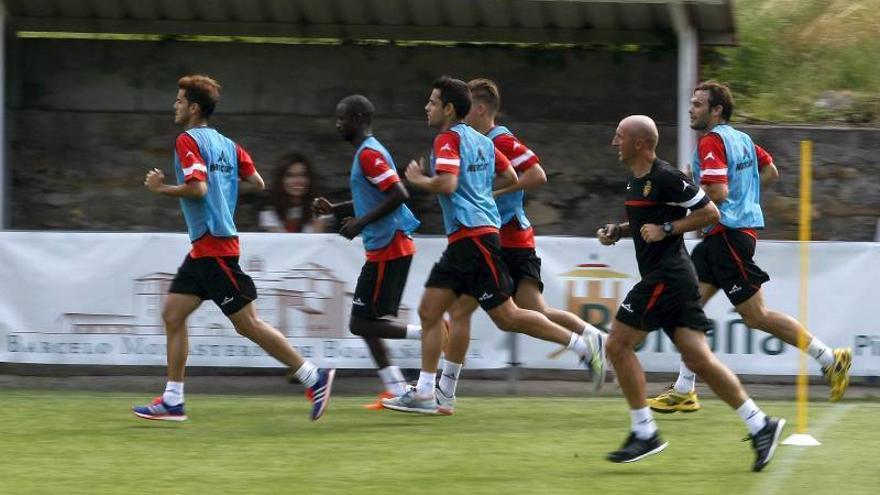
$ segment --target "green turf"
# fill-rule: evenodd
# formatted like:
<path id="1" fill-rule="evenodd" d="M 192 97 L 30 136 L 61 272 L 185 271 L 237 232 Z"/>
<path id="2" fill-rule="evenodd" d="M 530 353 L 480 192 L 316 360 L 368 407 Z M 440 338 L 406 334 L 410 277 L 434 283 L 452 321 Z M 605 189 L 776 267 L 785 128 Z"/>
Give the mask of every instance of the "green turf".
<path id="1" fill-rule="evenodd" d="M 314 425 L 307 420 L 308 404 L 300 397 L 241 397 L 188 395 L 188 423 L 149 422 L 132 417 L 127 408 L 144 397 L 87 393 L 1 392 L 0 433 L 0 494 L 101 494 L 105 493 L 194 494 L 449 494 L 672 494 L 877 493 L 876 465 L 880 465 L 880 450 L 876 425 L 880 404 L 867 402 L 832 405 L 811 403 L 812 428 L 824 445 L 816 448 L 783 447 L 765 473 L 750 473 L 752 453 L 747 443 L 738 442 L 745 432 L 737 416 L 717 401 L 707 400 L 701 413 L 657 417 L 670 448 L 659 455 L 632 465 L 613 465 L 602 458 L 623 440 L 629 421 L 623 399 L 519 398 L 460 398 L 454 417 L 427 417 L 361 409 L 362 397 L 335 397 L 327 416 Z M 762 404 L 768 413 L 794 418 L 792 403 L 767 401 Z"/>

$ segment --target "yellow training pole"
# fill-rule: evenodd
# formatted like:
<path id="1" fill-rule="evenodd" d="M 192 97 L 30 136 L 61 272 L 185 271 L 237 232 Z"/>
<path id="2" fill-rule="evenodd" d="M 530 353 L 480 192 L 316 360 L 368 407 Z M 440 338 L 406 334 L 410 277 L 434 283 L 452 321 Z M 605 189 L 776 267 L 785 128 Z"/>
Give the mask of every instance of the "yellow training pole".
<path id="1" fill-rule="evenodd" d="M 800 211 L 799 234 L 800 259 L 799 302 L 799 320 L 803 326 L 808 327 L 809 257 L 811 236 L 812 172 L 811 162 L 812 152 L 812 141 L 801 141 L 800 188 Z M 800 355 L 800 367 L 797 382 L 797 433 L 806 434 L 808 418 L 807 412 L 808 390 L 808 359 L 805 351 L 808 344 L 805 339 L 805 334 L 800 332 L 798 346 L 802 351 Z"/>
<path id="2" fill-rule="evenodd" d="M 808 322 L 809 258 L 811 235 L 811 207 L 812 171 L 811 167 L 812 147 L 812 141 L 805 140 L 801 141 L 799 238 L 800 258 L 799 299 L 799 321 L 806 329 Z M 798 344 L 800 360 L 796 397 L 797 410 L 796 433 L 785 440 L 784 444 L 804 446 L 811 446 L 821 444 L 807 433 L 808 415 L 808 359 L 806 352 L 808 344 L 805 333 L 801 332 L 798 338 Z"/>

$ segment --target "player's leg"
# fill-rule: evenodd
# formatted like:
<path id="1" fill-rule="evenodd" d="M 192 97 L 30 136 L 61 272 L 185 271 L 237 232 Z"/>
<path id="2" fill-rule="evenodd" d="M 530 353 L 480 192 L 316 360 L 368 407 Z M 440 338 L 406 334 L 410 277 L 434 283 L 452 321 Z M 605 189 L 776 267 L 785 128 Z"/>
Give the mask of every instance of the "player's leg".
<path id="1" fill-rule="evenodd" d="M 163 396 L 155 398 L 150 404 L 133 408 L 134 415 L 146 419 L 182 421 L 187 418 L 184 409 L 184 387 L 185 367 L 188 355 L 188 337 L 186 323 L 188 316 L 198 308 L 205 296 L 195 277 L 196 263 L 188 255 L 179 268 L 165 301 L 162 314 L 166 333 L 168 378 Z"/>
<path id="2" fill-rule="evenodd" d="M 386 261 L 366 261 L 358 278 L 352 301 L 352 308 L 349 326 L 352 333 L 363 338 L 377 366 L 378 373 L 384 385 L 384 390 L 379 399 L 401 395 L 405 392 L 406 382 L 400 369 L 391 363 L 383 338 L 402 339 L 412 335 L 419 336 L 421 332 L 417 325 L 407 325 L 381 318 L 387 315 L 396 316 L 411 262 L 413 256 L 407 256 Z M 365 407 L 372 408 L 381 408 L 381 402 L 376 402 Z"/>
<path id="3" fill-rule="evenodd" d="M 716 395 L 737 412 L 747 426 L 756 458 L 753 467 L 754 472 L 762 470 L 771 460 L 785 424 L 785 419 L 768 417 L 746 393 L 735 374 L 717 359 L 707 344 L 704 332 L 685 327 L 675 328 L 673 339 L 688 367 L 703 378 Z"/>
<path id="4" fill-rule="evenodd" d="M 437 414 L 437 403 L 435 395 L 435 386 L 436 374 L 444 342 L 445 321 L 443 317 L 447 310 L 452 307 L 459 295 L 452 289 L 438 285 L 453 285 L 457 282 L 447 277 L 445 270 L 441 277 L 438 273 L 439 262 L 429 276 L 426 288 L 419 306 L 419 312 L 422 328 L 421 348 L 422 352 L 422 367 L 416 387 L 399 397 L 381 400 L 385 408 L 397 411 L 430 414 Z"/>
<path id="5" fill-rule="evenodd" d="M 662 440 L 645 398 L 645 376 L 634 349 L 648 334 L 615 318 L 612 324 L 612 330 L 607 341 L 606 354 L 615 371 L 620 386 L 630 408 L 631 424 L 631 431 L 621 448 L 608 454 L 606 459 L 619 463 L 634 462 L 662 451 L 668 444 Z"/>
<path id="6" fill-rule="evenodd" d="M 604 344 L 605 334 L 572 313 L 549 307 L 542 295 L 542 283 L 537 279 L 530 277 L 517 280 L 514 300 L 517 306 L 544 314 L 549 320 L 567 329 L 572 332 L 583 336 L 584 340 L 590 343 L 591 352 L 587 362 L 593 374 L 594 389 L 598 391 L 605 382 L 607 371 L 604 352 Z"/>
<path id="7" fill-rule="evenodd" d="M 445 415 L 452 415 L 454 411 L 455 399 L 455 394 L 461 371 L 464 364 L 470 341 L 471 314 L 479 307 L 477 300 L 472 297 L 463 295 L 458 298 L 449 310 L 450 320 L 449 338 L 444 349 L 444 361 L 442 367 L 440 379 L 437 386 L 438 413 Z"/>
<path id="8" fill-rule="evenodd" d="M 655 397 L 648 399 L 648 403 L 652 410 L 662 413 L 684 412 L 686 413 L 698 411 L 701 407 L 695 390 L 696 374 L 680 361 L 680 367 L 679 374 L 672 386 L 668 388 Z M 691 254 L 691 259 L 694 265 L 699 282 L 700 306 L 703 307 L 717 293 L 719 285 L 710 254 L 711 239 L 708 243 L 705 239 L 694 247 Z"/>
<path id="9" fill-rule="evenodd" d="M 837 401 L 842 398 L 848 386 L 849 380 L 849 373 L 852 362 L 852 350 L 848 348 L 839 348 L 833 350 L 812 334 L 795 319 L 787 314 L 767 309 L 764 302 L 762 289 L 758 289 L 747 301 L 738 304 L 735 308 L 749 327 L 765 331 L 779 338 L 785 342 L 806 352 L 819 363 L 825 376 L 831 387 L 831 401 Z M 807 347 L 800 347 L 802 342 Z"/>

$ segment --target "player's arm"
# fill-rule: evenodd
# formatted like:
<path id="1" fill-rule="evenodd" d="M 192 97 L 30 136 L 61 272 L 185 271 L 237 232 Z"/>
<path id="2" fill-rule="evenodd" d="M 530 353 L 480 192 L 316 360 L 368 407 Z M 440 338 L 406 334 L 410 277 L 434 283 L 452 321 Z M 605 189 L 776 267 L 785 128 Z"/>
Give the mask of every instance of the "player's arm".
<path id="1" fill-rule="evenodd" d="M 255 193 L 262 192 L 265 188 L 265 183 L 263 179 L 256 169 L 253 160 L 247 151 L 236 143 L 236 154 L 238 165 L 238 174 L 240 181 L 239 193 Z"/>
<path id="2" fill-rule="evenodd" d="M 773 158 L 768 152 L 756 144 L 755 148 L 759 169 L 760 183 L 762 187 L 779 179 L 779 172 L 773 160 Z"/>
<path id="3" fill-rule="evenodd" d="M 610 245 L 614 244 L 624 236 L 630 236 L 630 227 L 628 222 L 623 223 L 613 223 L 607 224 L 597 230 L 597 238 L 602 245 Z"/>
<path id="4" fill-rule="evenodd" d="M 711 201 L 717 204 L 727 200 L 729 193 L 728 185 L 725 183 L 712 183 L 710 184 L 702 184 L 702 188 Z"/>
<path id="5" fill-rule="evenodd" d="M 670 174 L 665 178 L 665 182 L 662 186 L 662 201 L 691 210 L 691 214 L 672 222 L 668 222 L 669 227 L 664 229 L 665 225 L 647 224 L 642 226 L 640 232 L 644 240 L 649 243 L 660 241 L 671 235 L 678 235 L 703 228 L 718 222 L 720 218 L 720 212 L 704 190 L 695 186 L 684 174 L 679 173 L 675 175 Z"/>
<path id="6" fill-rule="evenodd" d="M 193 199 L 201 199 L 207 194 L 207 184 L 205 180 L 193 179 L 179 185 L 164 184 L 164 174 L 161 170 L 154 168 L 147 173 L 143 184 L 152 192 L 173 197 Z"/>
<path id="7" fill-rule="evenodd" d="M 414 160 L 410 161 L 405 172 L 406 177 L 410 184 L 417 188 L 433 194 L 452 194 L 456 189 L 458 185 L 458 178 L 457 173 L 438 170 L 437 174 L 431 177 L 427 176 L 423 173 L 424 162 L 424 158 L 421 158 L 418 163 Z"/>
<path id="8" fill-rule="evenodd" d="M 324 197 L 318 197 L 313 200 L 311 207 L 315 216 L 330 215 L 334 215 L 338 218 L 345 218 L 354 216 L 354 208 L 353 201 L 350 200 L 337 203 L 333 203 Z"/>
<path id="9" fill-rule="evenodd" d="M 519 174 L 517 182 L 506 187 L 497 189 L 493 192 L 493 196 L 497 196 L 520 190 L 527 190 L 536 188 L 546 183 L 547 179 L 546 175 L 543 169 L 538 163 Z"/>
<path id="10" fill-rule="evenodd" d="M 383 201 L 374 209 L 361 217 L 353 218 L 346 222 L 340 229 L 340 234 L 349 239 L 353 239 L 368 225 L 390 214 L 409 198 L 409 193 L 399 180 L 391 185 L 384 192 L 385 195 Z"/>
<path id="11" fill-rule="evenodd" d="M 722 139 L 718 134 L 710 133 L 701 138 L 698 144 L 698 150 L 700 174 L 700 185 L 705 193 L 714 203 L 719 204 L 727 200 L 729 192 L 728 185 L 728 166 L 726 156 L 726 150 Z"/>

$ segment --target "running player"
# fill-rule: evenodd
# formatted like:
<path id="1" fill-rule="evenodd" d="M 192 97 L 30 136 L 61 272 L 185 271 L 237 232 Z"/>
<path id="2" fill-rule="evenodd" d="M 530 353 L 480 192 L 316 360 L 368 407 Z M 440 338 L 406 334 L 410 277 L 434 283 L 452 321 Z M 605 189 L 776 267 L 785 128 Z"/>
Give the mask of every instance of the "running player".
<path id="1" fill-rule="evenodd" d="M 765 331 L 796 347 L 802 342 L 806 344 L 804 350 L 818 362 L 830 387 L 830 401 L 839 401 L 847 390 L 853 351 L 849 348 L 832 349 L 810 333 L 795 319 L 788 315 L 766 309 L 761 285 L 769 280 L 769 276 L 753 261 L 757 240 L 757 230 L 763 228 L 764 222 L 760 201 L 761 186 L 779 178 L 771 156 L 744 133 L 732 127 L 729 122 L 735 104 L 729 88 L 714 81 L 707 81 L 696 87 L 689 108 L 691 128 L 703 134 L 692 161 L 693 179 L 720 208 L 721 220 L 705 228 L 703 240 L 693 249 L 692 258 L 698 274 L 701 304 L 705 304 L 721 289 L 749 327 Z M 695 388 L 696 375 L 682 362 L 678 378 L 672 387 L 648 401 L 654 411 L 665 413 L 698 411 L 700 407 Z"/>
<path id="2" fill-rule="evenodd" d="M 594 350 L 588 362 L 596 392 L 600 389 L 606 379 L 605 360 L 602 351 L 604 333 L 570 312 L 548 307 L 542 295 L 541 260 L 536 254 L 534 232 L 524 210 L 524 190 L 540 187 L 547 179 L 537 155 L 514 136 L 507 127 L 496 125 L 495 119 L 500 109 L 500 92 L 496 83 L 488 79 L 479 78 L 468 82 L 472 100 L 471 108 L 465 120 L 468 125 L 490 138 L 497 149 L 508 158 L 518 175 L 518 181 L 513 185 L 493 192 L 501 219 L 500 240 L 503 260 L 512 278 L 514 301 L 519 307 L 540 312 L 552 321 L 577 334 L 586 334 Z M 444 357 L 443 369 L 438 385 L 438 396 L 445 404 L 454 404 L 455 391 L 469 343 L 471 314 L 479 307 L 472 298 L 462 298 L 450 309 L 452 332 Z M 441 408 L 441 412 L 450 413 L 452 408 Z"/>
<path id="3" fill-rule="evenodd" d="M 653 330 L 662 328 L 674 342 L 688 366 L 706 380 L 714 392 L 738 413 L 747 425 L 756 455 L 752 470 L 761 471 L 772 458 L 785 423 L 784 419 L 770 418 L 747 396 L 737 377 L 714 356 L 707 343 L 705 333 L 711 327 L 701 307 L 695 270 L 685 248 L 682 234 L 717 222 L 721 215 L 703 190 L 691 183 L 685 175 L 656 157 L 658 131 L 653 121 L 645 116 L 630 116 L 620 122 L 612 143 L 618 150 L 619 160 L 632 172 L 627 184 L 626 199 L 627 223 L 608 225 L 596 233 L 603 246 L 613 244 L 625 233 L 632 232 L 641 279 L 628 294 L 618 310 L 607 343 L 606 352 L 615 370 L 622 390 L 630 406 L 632 431 L 621 448 L 608 454 L 611 462 L 633 462 L 662 451 L 668 444 L 662 440 L 645 399 L 645 376 L 634 349 Z"/>
<path id="4" fill-rule="evenodd" d="M 264 183 L 246 150 L 210 127 L 208 121 L 220 96 L 220 84 L 202 74 L 180 78 L 175 105 L 175 124 L 181 125 L 184 131 L 177 137 L 174 158 L 178 185 L 164 184 L 164 173 L 157 168 L 147 172 L 144 184 L 151 192 L 179 198 L 192 246 L 172 282 L 163 310 L 167 341 L 168 381 L 164 393 L 148 405 L 133 408 L 134 415 L 145 419 L 179 421 L 187 419 L 184 408 L 184 373 L 188 354 L 187 317 L 197 309 L 205 299 L 212 299 L 233 324 L 237 332 L 256 343 L 268 353 L 289 367 L 306 388 L 306 395 L 312 403 L 311 420 L 317 420 L 322 416 L 329 402 L 335 369 L 325 370 L 302 358 L 281 333 L 258 317 L 253 301 L 258 297 L 253 281 L 239 266 L 239 242 L 233 221 L 240 181 L 257 191 L 264 189 Z"/>
<path id="5" fill-rule="evenodd" d="M 434 82 L 426 109 L 428 125 L 440 131 L 434 142 L 431 163 L 434 176 L 425 176 L 419 163 L 411 162 L 406 171 L 407 178 L 413 186 L 438 195 L 449 245 L 430 273 L 419 309 L 422 326 L 422 369 L 416 388 L 397 398 L 382 400 L 385 407 L 399 411 L 437 414 L 440 397 L 435 395 L 435 377 L 443 343 L 443 315 L 462 294 L 481 306 L 500 329 L 526 333 L 536 337 L 566 345 L 580 356 L 591 354 L 590 344 L 579 336 L 550 321 L 541 313 L 518 308 L 511 299 L 511 282 L 501 255 L 499 233 L 500 217 L 492 195 L 493 179 L 497 174 L 500 188 L 515 184 L 517 177 L 507 158 L 497 150 L 489 139 L 463 122 L 471 106 L 470 92 L 465 82 L 444 76 Z"/>
<path id="6" fill-rule="evenodd" d="M 405 393 L 406 382 L 398 366 L 392 366 L 383 339 L 420 338 L 421 329 L 416 325 L 403 325 L 382 317 L 397 315 L 415 248 L 411 235 L 420 223 L 404 203 L 410 196 L 399 177 L 391 155 L 372 133 L 373 104 L 364 96 L 352 95 L 341 99 L 336 108 L 336 128 L 342 138 L 352 144 L 356 149 L 351 169 L 350 184 L 353 200 L 335 204 L 322 197 L 314 199 L 313 209 L 319 214 L 354 215 L 340 228 L 340 234 L 349 239 L 361 234 L 366 252 L 366 258 L 354 293 L 349 327 L 352 333 L 363 338 L 372 354 L 385 389 L 380 398 L 399 396 Z M 379 401 L 366 407 L 373 409 L 383 409 Z"/>

